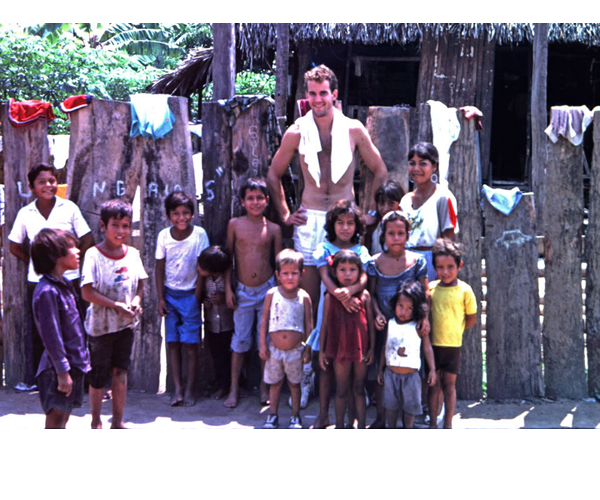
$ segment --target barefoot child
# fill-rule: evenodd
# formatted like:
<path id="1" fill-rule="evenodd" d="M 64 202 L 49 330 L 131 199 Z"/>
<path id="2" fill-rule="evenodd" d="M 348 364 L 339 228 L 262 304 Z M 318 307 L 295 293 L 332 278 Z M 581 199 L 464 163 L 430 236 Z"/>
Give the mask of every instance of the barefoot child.
<path id="1" fill-rule="evenodd" d="M 84 373 L 90 372 L 90 359 L 85 339 L 85 333 L 78 309 L 76 294 L 70 281 L 62 276 L 66 270 L 79 270 L 79 251 L 76 238 L 69 231 L 50 229 L 42 229 L 36 234 L 31 246 L 31 258 L 35 272 L 42 276 L 34 291 L 33 300 L 34 319 L 44 347 L 36 377 L 42 407 L 46 416 L 45 428 L 65 428 L 72 409 L 82 407 L 84 388 Z"/>
<path id="2" fill-rule="evenodd" d="M 278 424 L 278 404 L 284 377 L 287 378 L 292 400 L 292 414 L 288 428 L 295 429 L 303 428 L 300 416 L 300 385 L 303 375 L 303 363 L 310 362 L 310 348 L 305 342 L 307 334 L 312 328 L 312 307 L 309 295 L 305 290 L 298 288 L 303 272 L 303 255 L 295 250 L 285 249 L 277 255 L 275 272 L 279 285 L 271 289 L 266 295 L 260 330 L 260 358 L 265 361 L 264 378 L 265 383 L 270 384 L 270 413 L 263 428 L 276 428 Z"/>
<path id="3" fill-rule="evenodd" d="M 365 428 L 366 411 L 365 386 L 367 367 L 373 360 L 375 338 L 370 295 L 365 289 L 356 294 L 360 301 L 360 309 L 355 312 L 348 312 L 341 302 L 334 295 L 326 293 L 324 298 L 323 319 L 320 335 L 320 348 L 319 359 L 322 370 L 326 372 L 328 364 L 333 363 L 336 382 L 335 412 L 337 429 L 345 428 L 344 421 L 348 391 L 353 392 L 359 428 Z M 332 272 L 339 287 L 350 287 L 358 282 L 362 273 L 362 264 L 359 256 L 353 251 L 344 249 L 336 253 L 333 259 Z"/>
<path id="4" fill-rule="evenodd" d="M 436 379 L 433 352 L 428 334 L 421 338 L 417 332 L 417 323 L 426 317 L 428 309 L 426 294 L 421 284 L 415 280 L 401 283 L 391 302 L 394 306 L 394 317 L 388 320 L 384 342 L 384 348 L 381 353 L 378 381 L 383 387 L 383 402 L 389 428 L 396 428 L 399 410 L 403 409 L 403 428 L 408 429 L 413 428 L 415 415 L 422 415 L 421 398 L 421 379 L 419 372 L 421 365 L 421 346 L 429 368 L 429 373 L 427 381 L 430 386 L 434 384 Z"/>
<path id="5" fill-rule="evenodd" d="M 87 313 L 85 324 L 88 335 L 92 370 L 91 369 L 89 395 L 92 418 L 92 428 L 97 429 L 102 428 L 101 415 L 103 389 L 112 373 L 112 419 L 111 428 L 124 428 L 123 416 L 127 387 L 127 373 L 129 368 L 134 336 L 133 329 L 139 320 L 142 311 L 141 304 L 143 289 L 143 280 L 148 278 L 143 266 L 138 250 L 125 244 L 131 231 L 132 206 L 121 199 L 112 199 L 102 204 L 100 216 L 100 228 L 104 235 L 103 242 L 87 250 L 82 270 L 82 297 L 90 303 Z"/>
<path id="6" fill-rule="evenodd" d="M 411 227 L 409 220 L 402 212 L 394 211 L 388 213 L 382 218 L 381 227 L 380 244 L 383 251 L 375 255 L 366 267 L 369 283 L 369 291 L 374 298 L 373 305 L 376 333 L 375 356 L 376 363 L 379 363 L 384 342 L 384 332 L 387 322 L 394 317 L 394 304 L 392 300 L 396 294 L 398 287 L 405 281 L 419 281 L 422 285 L 424 290 L 428 291 L 427 263 L 423 255 L 404 249 L 409 236 Z M 374 428 L 385 428 L 385 419 L 383 402 L 383 388 L 382 384 L 375 384 L 375 396 L 377 411 L 376 419 L 369 427 Z M 429 322 L 426 316 L 419 323 L 420 334 L 429 333 Z"/>
<path id="7" fill-rule="evenodd" d="M 172 225 L 159 232 L 155 253 L 156 263 L 155 275 L 159 314 L 165 318 L 165 335 L 172 371 L 175 392 L 170 402 L 171 406 L 191 406 L 195 404 L 194 384 L 196 378 L 198 351 L 202 321 L 200 306 L 196 297 L 196 288 L 201 286 L 201 282 L 198 278 L 197 260 L 203 250 L 209 246 L 208 237 L 204 229 L 191 223 L 194 213 L 194 201 L 187 195 L 180 191 L 169 193 L 165 201 L 166 214 Z M 187 359 L 187 380 L 184 394 L 181 374 L 182 358 L 182 345 Z"/>
<path id="8" fill-rule="evenodd" d="M 198 301 L 204 303 L 205 331 L 205 338 L 207 339 L 216 377 L 216 391 L 210 396 L 214 399 L 223 399 L 228 393 L 231 380 L 231 359 L 230 346 L 234 328 L 233 311 L 226 305 L 225 288 L 225 274 L 232 264 L 231 254 L 223 246 L 211 246 L 203 251 L 198 259 L 198 269 L 203 278 L 203 286 Z"/>
<path id="9" fill-rule="evenodd" d="M 364 222 L 361 211 L 354 202 L 347 200 L 340 200 L 333 205 L 327 213 L 325 227 L 325 241 L 319 244 L 313 254 L 313 258 L 321 278 L 321 296 L 319 302 L 317 317 L 317 324 L 307 341 L 313 352 L 319 353 L 320 347 L 320 341 L 319 337 L 322 324 L 324 296 L 326 290 L 340 301 L 348 312 L 357 312 L 361 307 L 361 300 L 355 295 L 366 288 L 367 278 L 366 273 L 361 273 L 358 281 L 350 286 L 339 286 L 332 277 L 329 271 L 334 255 L 342 249 L 352 250 L 358 255 L 363 267 L 371 258 L 366 247 L 361 244 L 361 238 L 364 232 Z M 325 371 L 321 370 L 319 374 L 319 395 L 320 405 L 319 416 L 315 424 L 315 428 L 325 428 L 329 423 L 329 407 L 331 388 L 333 377 L 332 365 L 327 364 Z M 305 407 L 308 401 L 308 394 L 305 390 L 303 382 L 302 389 L 301 408 Z M 350 404 L 352 409 L 354 405 L 350 392 Z"/>
<path id="10" fill-rule="evenodd" d="M 267 185 L 263 179 L 248 178 L 240 187 L 239 196 L 242 207 L 247 211 L 246 215 L 231 219 L 227 228 L 227 247 L 234 255 L 234 265 L 237 276 L 237 288 L 234 295 L 230 277 L 231 271 L 228 271 L 225 285 L 227 305 L 234 310 L 235 331 L 231 342 L 232 356 L 231 383 L 229 395 L 223 404 L 229 408 L 237 407 L 239 396 L 239 380 L 245 356 L 253 344 L 258 351 L 260 343 L 259 329 L 262 315 L 264 299 L 268 291 L 276 285 L 273 266 L 274 256 L 278 254 L 282 246 L 281 228 L 267 219 L 264 214 L 269 200 Z M 263 380 L 260 389 L 260 401 L 264 404 L 268 402 L 269 392 Z M 254 316 L 257 316 L 257 333 L 253 336 Z M 261 380 L 264 366 L 262 361 Z"/>
<path id="11" fill-rule="evenodd" d="M 462 338 L 464 331 L 475 325 L 477 321 L 477 308 L 476 299 L 471 287 L 456 276 L 462 267 L 462 248 L 459 244 L 445 238 L 436 241 L 432 251 L 434 265 L 439 279 L 430 283 L 431 299 L 431 340 L 435 357 L 435 363 L 438 370 L 438 380 L 429 392 L 430 428 L 437 428 L 437 417 L 443 403 L 445 406 L 444 429 L 452 429 L 452 421 L 456 403 L 456 379 L 460 369 Z"/>

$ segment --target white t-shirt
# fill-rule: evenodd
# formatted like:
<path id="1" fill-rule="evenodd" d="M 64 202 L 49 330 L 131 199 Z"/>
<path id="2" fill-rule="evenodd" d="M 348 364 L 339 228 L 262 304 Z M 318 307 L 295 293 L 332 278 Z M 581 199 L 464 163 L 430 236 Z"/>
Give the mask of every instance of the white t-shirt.
<path id="1" fill-rule="evenodd" d="M 8 238 L 12 242 L 22 244 L 27 236 L 31 243 L 40 230 L 47 228 L 67 230 L 79 238 L 90 232 L 90 228 L 81 213 L 77 205 L 69 200 L 66 200 L 55 196 L 56 202 L 47 220 L 39 211 L 35 201 L 23 207 L 19 210 Z M 36 283 L 40 281 L 41 276 L 34 272 L 32 261 L 30 259 L 27 280 Z M 66 271 L 63 276 L 70 280 L 80 278 L 79 269 Z"/>
<path id="2" fill-rule="evenodd" d="M 136 295 L 139 281 L 148 278 L 143 266 L 139 251 L 133 247 L 125 246 L 126 252 L 123 258 L 116 259 L 106 255 L 95 245 L 86 252 L 82 269 L 81 287 L 91 283 L 96 291 L 112 300 L 129 304 Z M 98 336 L 119 331 L 136 325 L 139 318 L 131 318 L 115 309 L 91 303 L 87 311 L 85 322 L 87 333 L 92 336 Z"/>
<path id="3" fill-rule="evenodd" d="M 193 226 L 193 231 L 186 239 L 179 241 L 174 239 L 171 234 L 171 227 L 161 230 L 157 238 L 157 243 L 155 257 L 158 260 L 165 259 L 165 286 L 174 290 L 190 290 L 195 288 L 198 274 L 197 267 L 197 260 L 202 251 L 209 247 L 209 242 L 208 237 L 204 229 L 198 226 Z"/>
<path id="4" fill-rule="evenodd" d="M 442 233 L 448 229 L 454 229 L 458 233 L 457 210 L 457 204 L 454 195 L 445 187 L 438 185 L 436 189 L 429 199 L 427 199 L 423 205 L 416 209 L 412 208 L 412 192 L 407 193 L 402 199 L 400 203 L 400 208 L 410 220 L 411 224 L 411 230 L 409 238 L 406 244 L 406 248 L 425 247 L 429 247 L 433 246 L 437 238 L 442 237 Z"/>
<path id="5" fill-rule="evenodd" d="M 421 365 L 421 340 L 417 332 L 415 321 L 399 325 L 393 317 L 388 323 L 388 327 L 387 340 L 385 350 L 386 365 L 409 368 L 419 370 Z M 404 352 L 405 356 L 398 355 L 398 348 L 405 348 Z"/>

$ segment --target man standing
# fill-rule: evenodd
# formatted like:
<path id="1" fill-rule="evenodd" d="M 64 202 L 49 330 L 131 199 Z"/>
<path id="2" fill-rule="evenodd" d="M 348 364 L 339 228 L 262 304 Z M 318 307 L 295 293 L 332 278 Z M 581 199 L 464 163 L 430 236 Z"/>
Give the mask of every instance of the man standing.
<path id="1" fill-rule="evenodd" d="M 319 301 L 320 277 L 312 255 L 318 243 L 323 241 L 325 233 L 323 228 L 327 211 L 333 203 L 341 199 L 355 200 L 353 185 L 354 174 L 353 161 L 354 151 L 358 150 L 364 162 L 374 175 L 373 193 L 387 178 L 387 170 L 379 152 L 373 143 L 366 129 L 358 120 L 347 118 L 334 105 L 338 95 L 338 83 L 335 75 L 327 66 L 321 65 L 305 72 L 306 96 L 312 110 L 297 120 L 284 134 L 281 145 L 271 163 L 267 177 L 271 198 L 283 222 L 294 227 L 294 239 L 295 249 L 304 255 L 305 271 L 301 286 L 309 293 L 315 314 Z M 292 214 L 286 204 L 281 179 L 297 150 L 299 154 L 304 183 L 300 208 Z M 368 205 L 369 209 L 376 209 L 374 198 Z"/>

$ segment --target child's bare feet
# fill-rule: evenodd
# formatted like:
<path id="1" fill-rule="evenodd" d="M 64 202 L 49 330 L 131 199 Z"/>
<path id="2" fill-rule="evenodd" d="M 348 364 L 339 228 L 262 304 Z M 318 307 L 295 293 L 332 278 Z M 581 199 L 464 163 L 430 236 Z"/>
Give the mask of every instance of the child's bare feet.
<path id="1" fill-rule="evenodd" d="M 111 429 L 128 429 L 122 421 L 119 423 L 114 423 L 111 425 Z"/>
<path id="2" fill-rule="evenodd" d="M 328 416 L 322 419 L 320 415 L 317 418 L 313 427 L 315 429 L 325 429 L 330 425 Z"/>
<path id="3" fill-rule="evenodd" d="M 102 429 L 102 424 L 101 420 L 95 421 L 93 420 L 91 424 L 91 428 L 94 429 Z"/>
<path id="4" fill-rule="evenodd" d="M 237 406 L 238 402 L 238 394 L 232 390 L 229 394 L 229 395 L 225 401 L 223 402 L 223 406 L 227 408 L 234 408 Z"/>
<path id="5" fill-rule="evenodd" d="M 385 420 L 384 418 L 380 419 L 379 416 L 378 416 L 374 422 L 370 424 L 368 428 L 371 429 L 384 429 L 385 427 Z"/>
<path id="6" fill-rule="evenodd" d="M 194 396 L 195 395 L 186 393 L 183 400 L 183 406 L 188 407 L 194 406 L 196 401 Z"/>
<path id="7" fill-rule="evenodd" d="M 221 389 L 217 389 L 211 396 L 212 399 L 219 400 L 226 396 L 226 392 L 224 389 L 220 388 Z"/>
<path id="8" fill-rule="evenodd" d="M 170 406 L 174 406 L 173 407 L 177 406 L 181 406 L 184 401 L 184 400 L 183 396 L 179 393 L 175 393 L 172 397 L 170 401 Z"/>

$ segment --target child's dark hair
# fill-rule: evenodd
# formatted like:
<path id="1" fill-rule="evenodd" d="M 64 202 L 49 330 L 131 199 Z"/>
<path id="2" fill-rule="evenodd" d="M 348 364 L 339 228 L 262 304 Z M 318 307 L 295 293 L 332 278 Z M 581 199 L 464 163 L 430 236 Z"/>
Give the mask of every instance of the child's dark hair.
<path id="1" fill-rule="evenodd" d="M 435 166 L 439 166 L 439 154 L 437 149 L 432 143 L 426 142 L 419 142 L 412 147 L 409 151 L 408 156 L 408 160 L 411 160 L 414 156 L 418 156 L 420 158 L 428 160 Z"/>
<path id="2" fill-rule="evenodd" d="M 230 253 L 224 246 L 214 245 L 203 250 L 198 258 L 198 265 L 204 270 L 217 273 L 224 273 L 232 264 L 232 258 Z"/>
<path id="3" fill-rule="evenodd" d="M 377 204 L 387 199 L 395 201 L 399 203 L 404 195 L 406 194 L 404 190 L 400 184 L 394 180 L 388 180 L 381 184 L 375 192 L 374 197 Z"/>
<path id="4" fill-rule="evenodd" d="M 165 210 L 168 217 L 170 216 L 170 212 L 181 206 L 184 206 L 190 210 L 193 216 L 195 211 L 194 202 L 187 194 L 182 191 L 173 191 L 166 197 L 164 207 L 165 205 Z"/>
<path id="5" fill-rule="evenodd" d="M 435 265 L 435 260 L 437 256 L 449 256 L 453 257 L 458 267 L 462 260 L 463 248 L 461 244 L 457 242 L 451 240 L 447 238 L 438 238 L 435 243 L 432 249 L 432 259 L 434 267 Z"/>
<path id="6" fill-rule="evenodd" d="M 123 219 L 121 218 L 127 217 L 132 218 L 133 213 L 132 206 L 121 198 L 114 198 L 103 203 L 101 207 L 100 214 L 101 221 L 106 225 L 108 225 L 110 218 Z"/>
<path id="7" fill-rule="evenodd" d="M 412 300 L 413 306 L 413 315 L 412 320 L 417 322 L 425 318 L 428 313 L 428 307 L 426 294 L 422 284 L 418 281 L 405 281 L 400 284 L 395 294 L 390 303 L 391 309 L 395 311 L 396 305 L 400 297 L 404 296 Z"/>
<path id="8" fill-rule="evenodd" d="M 359 256 L 354 251 L 347 249 L 342 249 L 334 255 L 332 264 L 330 274 L 335 283 L 340 286 L 339 282 L 336 275 L 336 271 L 339 264 L 344 263 L 350 263 L 355 264 L 358 268 L 358 273 L 359 279 L 362 274 L 363 270 L 363 266 Z"/>
<path id="9" fill-rule="evenodd" d="M 258 178 L 250 177 L 244 181 L 239 190 L 239 199 L 244 199 L 247 191 L 256 190 L 260 190 L 267 198 L 269 195 L 269 193 L 266 181 L 262 178 Z"/>
<path id="10" fill-rule="evenodd" d="M 352 200 L 339 200 L 330 208 L 326 215 L 326 221 L 324 227 L 327 240 L 331 242 L 335 241 L 336 237 L 335 228 L 335 223 L 338 217 L 348 213 L 352 214 L 354 217 L 356 227 L 355 232 L 350 241 L 353 244 L 357 244 L 360 242 L 365 230 L 365 225 L 362 212 L 358 206 Z"/>
<path id="11" fill-rule="evenodd" d="M 39 174 L 43 171 L 47 171 L 51 173 L 58 180 L 58 173 L 57 169 L 53 166 L 49 164 L 45 163 L 40 163 L 30 169 L 27 175 L 30 187 L 33 187 L 35 180 Z"/>
<path id="12" fill-rule="evenodd" d="M 51 274 L 60 258 L 67 256 L 69 249 L 78 245 L 79 241 L 73 234 L 65 230 L 45 228 L 40 231 L 34 238 L 30 248 L 30 252 L 33 265 L 35 272 L 39 274 Z"/>
<path id="13" fill-rule="evenodd" d="M 275 261 L 275 265 L 277 272 L 281 272 L 281 267 L 285 265 L 289 265 L 291 264 L 296 265 L 299 271 L 302 272 L 304 267 L 304 259 L 303 255 L 299 252 L 292 249 L 283 249 L 276 257 Z"/>
<path id="14" fill-rule="evenodd" d="M 407 216 L 403 213 L 399 211 L 393 211 L 387 213 L 383 218 L 381 224 L 381 232 L 379 241 L 380 245 L 384 252 L 388 251 L 387 245 L 385 245 L 385 234 L 388 223 L 396 221 L 401 221 L 405 224 L 407 236 L 411 229 L 411 225 L 410 221 Z"/>

